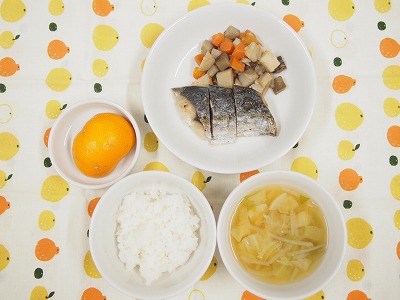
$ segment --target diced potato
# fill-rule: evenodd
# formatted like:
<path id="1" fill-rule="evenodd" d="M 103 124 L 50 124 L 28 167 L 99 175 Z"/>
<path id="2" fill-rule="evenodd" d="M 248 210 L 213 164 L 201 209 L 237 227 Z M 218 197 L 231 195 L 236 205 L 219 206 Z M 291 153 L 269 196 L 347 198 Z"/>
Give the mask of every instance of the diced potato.
<path id="1" fill-rule="evenodd" d="M 261 75 L 266 72 L 266 68 L 260 63 L 256 63 L 258 64 L 254 67 L 254 69 L 258 75 Z"/>
<path id="2" fill-rule="evenodd" d="M 273 77 L 270 73 L 266 72 L 265 71 L 258 79 L 258 81 L 263 88 L 269 87 L 272 81 L 273 81 Z"/>
<path id="3" fill-rule="evenodd" d="M 222 55 L 217 56 L 219 57 L 215 60 L 215 63 L 221 72 L 222 71 L 223 71 L 229 67 L 230 61 L 228 54 L 224 53 L 220 54 Z"/>
<path id="4" fill-rule="evenodd" d="M 229 39 L 233 40 L 239 36 L 240 34 L 240 30 L 231 25 L 225 30 L 224 34 L 226 38 L 227 37 Z"/>
<path id="5" fill-rule="evenodd" d="M 213 66 L 215 62 L 215 58 L 212 56 L 210 52 L 207 52 L 203 58 L 200 65 L 199 64 L 198 70 L 201 71 L 207 71 Z"/>
<path id="6" fill-rule="evenodd" d="M 249 87 L 261 94 L 263 93 L 264 89 L 264 87 L 260 84 L 258 80 L 257 80 Z"/>
<path id="7" fill-rule="evenodd" d="M 233 88 L 234 80 L 234 73 L 232 69 L 230 68 L 226 69 L 226 70 L 218 72 L 216 75 L 218 86 L 228 88 Z"/>
<path id="8" fill-rule="evenodd" d="M 214 77 L 219 71 L 218 67 L 214 64 L 207 72 L 208 75 L 212 77 Z"/>
<path id="9" fill-rule="evenodd" d="M 252 61 L 255 62 L 259 60 L 262 54 L 262 50 L 260 46 L 257 43 L 253 42 L 251 44 L 245 47 L 245 53 L 248 58 Z"/>
<path id="10" fill-rule="evenodd" d="M 205 55 L 207 52 L 211 52 L 211 51 L 214 47 L 211 41 L 209 40 L 205 40 L 202 45 L 201 48 L 201 53 Z"/>
<path id="11" fill-rule="evenodd" d="M 196 82 L 193 83 L 193 85 L 199 86 L 208 87 L 209 84 L 212 84 L 212 80 L 210 76 L 210 75 L 206 74 L 208 73 L 205 74 L 199 78 Z"/>
<path id="12" fill-rule="evenodd" d="M 239 38 L 235 38 L 233 41 L 234 46 L 236 47 L 241 41 Z"/>
<path id="13" fill-rule="evenodd" d="M 265 50 L 261 56 L 260 61 L 260 62 L 267 70 L 269 72 L 273 72 L 280 64 L 280 63 L 275 55 L 271 52 L 267 50 L 266 51 Z"/>
<path id="14" fill-rule="evenodd" d="M 223 52 L 215 48 L 213 48 L 210 53 L 211 53 L 211 54 L 215 59 Z"/>
<path id="15" fill-rule="evenodd" d="M 275 95 L 276 95 L 282 91 L 286 88 L 286 85 L 282 77 L 280 76 L 279 76 L 275 78 L 273 82 L 273 91 Z"/>
<path id="16" fill-rule="evenodd" d="M 243 87 L 248 87 L 256 81 L 258 77 L 258 74 L 252 69 L 248 69 L 242 73 L 241 72 L 238 76 L 241 83 Z"/>

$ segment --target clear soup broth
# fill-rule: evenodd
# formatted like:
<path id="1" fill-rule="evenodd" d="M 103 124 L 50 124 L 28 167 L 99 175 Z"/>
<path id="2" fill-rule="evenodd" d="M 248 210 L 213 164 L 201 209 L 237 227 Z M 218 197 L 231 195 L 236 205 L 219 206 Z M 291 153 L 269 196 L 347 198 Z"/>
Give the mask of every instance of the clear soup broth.
<path id="1" fill-rule="evenodd" d="M 232 247 L 236 258 L 247 271 L 259 279 L 269 283 L 288 283 L 300 280 L 312 272 L 318 265 L 326 250 L 327 244 L 327 226 L 323 213 L 317 204 L 306 195 L 290 187 L 276 185 L 262 188 L 244 197 L 238 205 L 231 221 L 230 234 Z"/>

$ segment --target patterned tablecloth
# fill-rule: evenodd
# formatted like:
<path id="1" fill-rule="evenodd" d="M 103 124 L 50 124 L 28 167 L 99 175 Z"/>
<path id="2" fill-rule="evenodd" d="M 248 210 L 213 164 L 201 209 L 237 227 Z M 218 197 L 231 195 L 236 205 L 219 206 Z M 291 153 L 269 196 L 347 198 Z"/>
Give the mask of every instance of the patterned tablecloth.
<path id="1" fill-rule="evenodd" d="M 143 138 L 140 159 L 132 172 L 142 171 L 146 166 L 167 170 L 195 183 L 200 179 L 199 187 L 212 205 L 217 218 L 225 198 L 248 174 L 221 175 L 197 169 L 184 163 L 159 143 L 144 115 L 140 88 L 142 69 L 149 50 L 161 32 L 186 13 L 205 5 L 214 5 L 218 0 L 109 0 L 79 1 L 57 0 L 0 0 L 0 290 L 0 299 L 104 299 L 129 299 L 109 285 L 93 265 L 88 242 L 88 227 L 96 201 L 106 190 L 84 190 L 64 182 L 57 174 L 49 157 L 47 142 L 50 129 L 58 117 L 74 103 L 94 98 L 111 100 L 127 108 L 138 121 Z M 344 262 L 335 278 L 316 295 L 310 298 L 331 300 L 400 299 L 400 170 L 398 162 L 400 155 L 400 44 L 400 0 L 318 0 L 279 0 L 261 1 L 236 0 L 241 3 L 268 11 L 287 22 L 303 40 L 312 55 L 317 75 L 317 99 L 314 113 L 309 126 L 297 145 L 279 160 L 254 172 L 274 170 L 295 170 L 314 178 L 334 195 L 345 217 L 349 238 Z M 208 277 L 173 299 L 259 299 L 243 289 L 227 272 L 217 250 Z M 97 31 L 101 37 L 118 36 L 114 43 L 104 45 L 95 38 Z M 62 198 L 53 203 L 51 193 L 68 186 Z"/>

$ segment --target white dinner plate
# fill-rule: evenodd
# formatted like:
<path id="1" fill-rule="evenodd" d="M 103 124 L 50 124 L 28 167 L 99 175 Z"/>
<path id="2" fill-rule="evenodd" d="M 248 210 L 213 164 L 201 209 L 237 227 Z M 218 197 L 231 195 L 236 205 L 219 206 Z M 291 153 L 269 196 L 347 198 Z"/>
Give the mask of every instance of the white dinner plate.
<path id="1" fill-rule="evenodd" d="M 276 160 L 289 151 L 298 141 L 304 132 L 310 120 L 314 106 L 316 91 L 316 80 L 314 66 L 308 50 L 295 31 L 282 20 L 267 12 L 248 5 L 227 3 L 208 5 L 188 13 L 161 34 L 153 46 L 146 60 L 142 80 L 142 96 L 145 114 L 153 130 L 159 139 L 168 149 L 185 162 L 203 170 L 219 173 L 239 173 L 260 168 Z M 207 141 L 199 139 L 189 127 L 185 125 L 180 117 L 171 88 L 191 85 L 193 81 L 192 72 L 195 66 L 194 56 L 200 52 L 202 42 L 218 32 L 223 32 L 230 24 L 242 31 L 249 29 L 256 35 L 264 47 L 283 59 L 288 67 L 281 74 L 288 87 L 276 96 L 270 89 L 265 96 L 278 128 L 278 136 L 239 137 L 234 144 L 210 146 Z"/>

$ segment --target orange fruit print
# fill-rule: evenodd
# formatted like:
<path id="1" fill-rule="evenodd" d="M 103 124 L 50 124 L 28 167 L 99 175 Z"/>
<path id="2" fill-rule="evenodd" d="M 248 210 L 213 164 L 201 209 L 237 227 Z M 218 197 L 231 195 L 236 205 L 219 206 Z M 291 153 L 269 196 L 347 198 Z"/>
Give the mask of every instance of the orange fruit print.
<path id="1" fill-rule="evenodd" d="M 356 189 L 363 180 L 362 176 L 359 176 L 357 172 L 350 168 L 348 168 L 341 171 L 339 177 L 339 183 L 342 188 L 343 189 L 347 191 L 351 191 Z"/>
<path id="2" fill-rule="evenodd" d="M 84 291 L 82 295 L 81 300 L 105 300 L 107 299 L 106 296 L 103 295 L 101 291 L 93 287 L 90 287 Z"/>
<path id="3" fill-rule="evenodd" d="M 241 300 L 264 300 L 264 298 L 261 298 L 257 296 L 246 290 L 247 291 L 244 291 L 242 295 Z"/>
<path id="4" fill-rule="evenodd" d="M 240 174 L 240 182 L 242 182 L 250 177 L 259 173 L 260 173 L 259 170 L 254 170 L 252 171 L 244 172 Z"/>
<path id="5" fill-rule="evenodd" d="M 6 210 L 10 208 L 10 202 L 7 201 L 5 197 L 1 196 L 0 197 L 0 215 L 4 213 Z"/>
<path id="6" fill-rule="evenodd" d="M 55 255 L 59 253 L 59 247 L 57 247 L 53 241 L 47 238 L 43 238 L 37 242 L 37 244 L 35 248 L 35 255 L 38 260 L 43 261 L 48 261 L 52 259 Z"/>
<path id="7" fill-rule="evenodd" d="M 96 14 L 100 16 L 105 16 L 109 15 L 111 11 L 114 11 L 114 5 L 113 5 L 107 0 L 93 0 L 92 4 L 92 8 L 95 13 Z"/>
<path id="8" fill-rule="evenodd" d="M 400 50 L 400 44 L 397 43 L 397 41 L 391 38 L 384 38 L 380 43 L 380 51 L 383 56 L 387 58 L 393 58 L 397 56 Z"/>
<path id="9" fill-rule="evenodd" d="M 387 132 L 387 139 L 391 146 L 392 145 L 394 147 L 400 147 L 400 126 L 394 125 L 390 127 Z"/>
<path id="10" fill-rule="evenodd" d="M 70 49 L 63 41 L 59 40 L 54 40 L 49 43 L 47 51 L 50 58 L 57 60 L 63 58 L 66 54 L 70 52 Z"/>
<path id="11" fill-rule="evenodd" d="M 299 32 L 302 27 L 304 27 L 304 22 L 299 19 L 300 18 L 295 15 L 291 14 L 288 14 L 283 17 L 283 20 L 297 32 Z"/>
<path id="12" fill-rule="evenodd" d="M 340 93 L 347 93 L 352 87 L 356 85 L 356 80 L 348 76 L 344 75 L 339 75 L 335 77 L 332 83 L 332 87 L 335 92 Z"/>
<path id="13" fill-rule="evenodd" d="M 346 300 L 371 300 L 365 293 L 359 290 L 354 290 L 350 292 L 347 297 Z"/>
<path id="14" fill-rule="evenodd" d="M 96 206 L 100 199 L 100 197 L 96 197 L 91 200 L 90 201 L 88 205 L 88 214 L 91 218 L 92 216 L 92 215 Z"/>
<path id="15" fill-rule="evenodd" d="M 15 60 L 10 57 L 4 57 L 4 58 L 0 60 L 0 76 L 8 77 L 14 75 L 20 68 L 19 64 L 16 63 Z"/>

